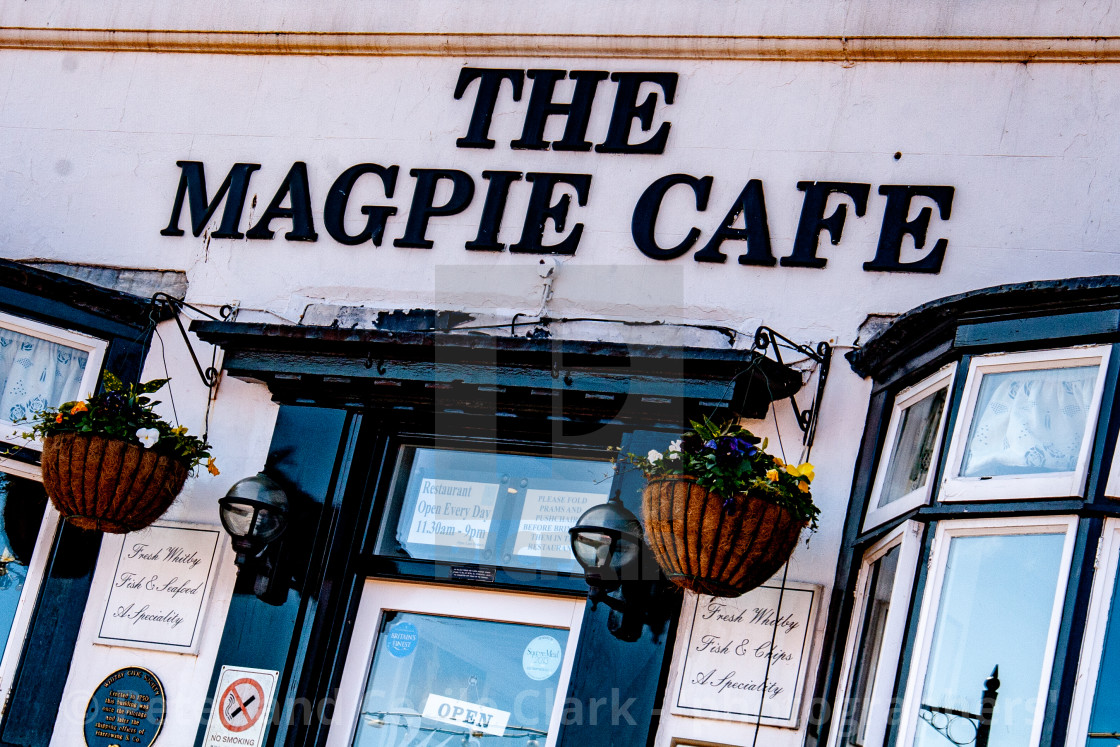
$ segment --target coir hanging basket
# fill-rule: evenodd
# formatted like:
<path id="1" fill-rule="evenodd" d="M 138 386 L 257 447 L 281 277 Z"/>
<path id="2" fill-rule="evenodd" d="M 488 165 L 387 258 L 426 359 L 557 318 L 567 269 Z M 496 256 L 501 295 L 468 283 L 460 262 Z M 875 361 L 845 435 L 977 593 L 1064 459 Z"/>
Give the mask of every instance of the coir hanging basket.
<path id="1" fill-rule="evenodd" d="M 146 527 L 155 521 L 169 508 L 182 488 L 189 469 L 179 461 L 118 439 L 75 433 L 64 433 L 44 437 L 41 463 L 44 487 L 51 501 L 62 516 L 79 528 L 116 533 L 126 533 Z"/>
<path id="2" fill-rule="evenodd" d="M 762 584 L 777 572 L 793 552 L 805 523 L 796 520 L 786 508 L 748 494 L 738 495 L 726 509 L 722 496 L 698 485 L 693 478 L 685 476 L 650 477 L 643 494 L 644 523 L 647 541 L 660 567 L 672 582 L 687 590 L 719 597 L 736 597 Z"/>

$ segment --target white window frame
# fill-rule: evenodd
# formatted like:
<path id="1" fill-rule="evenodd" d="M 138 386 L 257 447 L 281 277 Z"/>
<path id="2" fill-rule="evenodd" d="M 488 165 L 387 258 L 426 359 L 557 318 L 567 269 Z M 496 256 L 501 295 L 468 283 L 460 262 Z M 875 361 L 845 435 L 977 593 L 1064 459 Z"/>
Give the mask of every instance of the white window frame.
<path id="1" fill-rule="evenodd" d="M 48 559 L 61 521 L 59 512 L 48 501 L 38 532 L 25 578 L 24 587 L 19 600 L 0 662 L 0 716 L 6 711 L 16 672 L 35 606 L 45 577 Z"/>
<path id="2" fill-rule="evenodd" d="M 101 369 L 108 344 L 105 340 L 74 331 L 25 319 L 0 312 L 0 328 L 67 346 L 87 353 L 88 357 L 82 381 L 79 387 L 78 397 L 83 398 L 93 393 L 100 378 Z M 0 440 L 22 447 L 40 451 L 42 447 L 39 439 L 27 439 L 20 436 L 29 429 L 28 423 L 14 423 L 0 417 Z M 1 469 L 26 477 L 39 478 L 39 469 L 19 465 L 18 460 L 4 459 L 0 464 Z M 52 403 L 56 406 L 63 403 Z"/>
<path id="3" fill-rule="evenodd" d="M 1048 692 L 1076 535 L 1077 517 L 1060 516 L 1054 517 L 1034 516 L 1002 519 L 977 519 L 939 522 L 929 563 L 933 570 L 927 582 L 920 610 L 919 623 L 912 652 L 911 666 L 906 688 L 900 730 L 900 744 L 908 747 L 913 744 L 918 723 L 918 704 L 925 681 L 934 630 L 938 615 L 949 549 L 952 540 L 958 537 L 1063 533 L 1065 537 L 1057 577 L 1041 671 L 1029 745 L 1037 747 L 1041 735 Z"/>
<path id="4" fill-rule="evenodd" d="M 563 710 L 563 700 L 571 676 L 586 600 L 582 598 L 552 597 L 454 587 L 439 587 L 407 582 L 367 579 L 357 613 L 326 747 L 349 747 L 353 740 L 384 611 L 403 611 L 460 618 L 566 628 L 568 637 L 548 731 L 549 735 L 544 747 L 554 747 L 559 731 Z"/>
<path id="5" fill-rule="evenodd" d="M 847 708 L 849 681 L 863 633 L 863 623 L 870 591 L 869 584 L 873 565 L 894 548 L 900 547 L 896 571 L 890 594 L 890 602 L 879 652 L 879 666 L 870 675 L 872 679 L 871 698 L 866 710 L 868 744 L 880 743 L 885 735 L 891 708 L 896 674 L 908 617 L 924 524 L 909 520 L 893 530 L 869 548 L 864 554 L 857 578 L 853 606 L 840 675 L 840 685 L 835 698 L 837 718 L 844 719 Z M 842 722 L 831 730 L 828 747 L 841 747 Z"/>
<path id="6" fill-rule="evenodd" d="M 1080 496 L 1084 490 L 1110 354 L 1111 346 L 1090 346 L 1069 349 L 997 354 L 977 357 L 971 363 L 965 385 L 964 398 L 947 451 L 947 466 L 939 495 L 940 501 L 983 501 L 1070 497 Z M 1098 365 L 1097 376 L 1075 469 L 1069 472 L 970 477 L 959 476 L 978 398 L 981 381 L 985 374 L 1029 370 L 1049 370 L 1091 365 Z"/>
<path id="7" fill-rule="evenodd" d="M 1116 499 L 1120 499 L 1120 447 L 1114 449 L 1110 470 L 1106 484 L 1104 494 L 1108 497 Z"/>
<path id="8" fill-rule="evenodd" d="M 1100 666 L 1110 613 L 1120 613 L 1111 609 L 1120 560 L 1120 519 L 1110 517 L 1105 523 L 1097 550 L 1094 578 L 1070 710 L 1070 718 L 1066 744 L 1070 747 L 1084 747 L 1087 741 L 1087 734 L 1094 701 Z"/>
<path id="9" fill-rule="evenodd" d="M 950 399 L 952 383 L 955 375 L 956 364 L 950 364 L 916 384 L 901 391 L 896 395 L 874 484 L 863 525 L 865 531 L 880 525 L 928 502 L 936 479 L 937 466 L 943 442 L 946 417 L 951 405 Z M 886 506 L 876 508 L 885 487 L 885 482 L 905 410 L 927 397 L 932 396 L 941 389 L 946 389 L 946 399 L 936 426 L 936 435 L 930 462 L 930 467 L 924 485 L 900 497 Z"/>

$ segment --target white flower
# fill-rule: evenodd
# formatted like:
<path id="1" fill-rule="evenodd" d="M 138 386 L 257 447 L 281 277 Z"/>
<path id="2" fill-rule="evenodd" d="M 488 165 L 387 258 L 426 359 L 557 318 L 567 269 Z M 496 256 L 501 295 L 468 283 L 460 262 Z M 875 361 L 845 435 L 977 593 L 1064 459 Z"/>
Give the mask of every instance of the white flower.
<path id="1" fill-rule="evenodd" d="M 678 453 L 682 450 L 681 446 L 682 440 L 678 439 L 669 444 L 668 451 L 672 453 Z"/>
<path id="2" fill-rule="evenodd" d="M 147 449 L 154 445 L 159 439 L 160 435 L 158 429 L 152 428 L 142 428 L 137 430 L 135 435 L 139 440 L 142 446 Z"/>
<path id="3" fill-rule="evenodd" d="M 670 460 L 678 460 L 680 457 L 680 453 L 676 452 L 672 452 L 668 454 L 667 459 Z"/>
<path id="4" fill-rule="evenodd" d="M 663 454 L 655 450 L 651 449 L 648 453 L 647 458 L 651 463 L 655 463 L 659 461 L 663 458 Z"/>

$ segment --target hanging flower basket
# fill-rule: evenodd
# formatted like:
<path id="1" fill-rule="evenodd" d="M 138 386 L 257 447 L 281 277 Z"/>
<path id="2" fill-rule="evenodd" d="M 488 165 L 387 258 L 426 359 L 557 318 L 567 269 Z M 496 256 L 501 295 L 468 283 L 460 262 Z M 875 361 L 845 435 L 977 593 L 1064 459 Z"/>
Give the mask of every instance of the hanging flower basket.
<path id="1" fill-rule="evenodd" d="M 66 402 L 56 409 L 45 409 L 35 414 L 27 438 L 42 438 L 42 471 L 44 490 L 61 515 L 79 528 L 124 534 L 150 525 L 168 509 L 178 495 L 190 470 L 203 462 L 211 474 L 219 474 L 205 440 L 188 434 L 186 427 L 174 427 L 154 412 L 155 403 L 147 395 L 163 387 L 168 379 L 126 385 L 108 371 L 104 375 L 104 391 L 81 401 Z"/>
<path id="2" fill-rule="evenodd" d="M 762 498 L 740 493 L 726 509 L 724 499 L 718 494 L 697 484 L 696 479 L 688 476 L 652 477 L 643 491 L 643 517 L 647 542 L 664 574 L 676 585 L 693 592 L 722 597 L 736 597 L 762 584 L 776 573 L 791 555 L 807 522 L 797 520 L 788 509 Z"/>
<path id="3" fill-rule="evenodd" d="M 736 597 L 758 586 L 773 576 L 790 557 L 805 526 L 815 530 L 819 511 L 812 501 L 810 485 L 815 473 L 812 464 L 790 465 L 765 451 L 766 443 L 734 422 L 718 425 L 705 418 L 672 442 L 664 454 L 654 449 L 644 456 L 625 454 L 620 459 L 644 471 L 648 482 L 643 494 L 643 519 L 647 543 L 663 572 L 676 585 L 694 592 L 723 597 Z"/>
<path id="4" fill-rule="evenodd" d="M 44 487 L 52 503 L 63 517 L 79 528 L 114 533 L 127 533 L 149 526 L 169 508 L 181 490 L 189 471 L 182 462 L 118 439 L 75 433 L 66 433 L 47 437 L 43 440 L 42 469 Z"/>

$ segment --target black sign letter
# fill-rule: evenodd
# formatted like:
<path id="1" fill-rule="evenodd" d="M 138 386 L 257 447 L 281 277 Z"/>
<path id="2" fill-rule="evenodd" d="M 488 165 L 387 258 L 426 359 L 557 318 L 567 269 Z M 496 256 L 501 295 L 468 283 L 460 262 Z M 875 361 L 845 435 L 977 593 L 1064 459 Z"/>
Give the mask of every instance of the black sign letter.
<path id="1" fill-rule="evenodd" d="M 493 149 L 495 142 L 487 136 L 502 81 L 507 79 L 511 82 L 514 101 L 519 101 L 523 90 L 524 72 L 517 69 L 492 69 L 462 68 L 454 93 L 455 100 L 461 99 L 470 83 L 477 78 L 481 79 L 467 135 L 456 140 L 456 147 Z"/>
<path id="2" fill-rule="evenodd" d="M 724 262 L 726 258 L 719 248 L 725 240 L 745 240 L 747 244 L 747 251 L 739 257 L 739 263 L 746 265 L 771 266 L 777 264 L 772 252 L 762 182 L 753 178 L 745 186 L 726 216 L 722 224 L 703 249 L 694 256 L 695 261 L 714 262 Z M 744 216 L 744 229 L 733 228 L 740 215 Z"/>
<path id="3" fill-rule="evenodd" d="M 466 209 L 474 196 L 474 183 L 470 176 L 462 171 L 437 169 L 413 169 L 409 172 L 417 181 L 404 236 L 394 241 L 394 246 L 408 248 L 431 248 L 435 243 L 426 239 L 425 235 L 429 219 L 434 216 L 447 216 L 459 213 Z M 452 184 L 452 193 L 445 204 L 438 206 L 434 205 L 435 194 L 439 180 L 449 180 Z"/>
<path id="4" fill-rule="evenodd" d="M 563 116 L 567 118 L 563 138 L 551 144 L 554 151 L 589 151 L 593 145 L 585 139 L 598 82 L 608 78 L 608 73 L 601 71 L 573 71 L 567 76 L 576 81 L 571 104 L 555 103 L 553 97 L 556 82 L 566 77 L 563 70 L 528 70 L 527 77 L 533 80 L 533 84 L 521 138 L 510 143 L 512 149 L 547 150 L 550 142 L 543 139 L 548 116 Z"/>
<path id="5" fill-rule="evenodd" d="M 160 233 L 165 236 L 183 236 L 183 231 L 178 227 L 185 197 L 189 199 L 193 236 L 200 236 L 203 229 L 228 193 L 229 198 L 218 230 L 210 235 L 215 238 L 244 238 L 238 228 L 247 193 L 248 183 L 252 172 L 260 169 L 260 164 L 236 163 L 223 181 L 212 201 L 207 202 L 203 162 L 177 161 L 181 174 L 169 224 Z"/>
<path id="6" fill-rule="evenodd" d="M 797 189 L 806 192 L 791 255 L 780 259 L 781 266 L 824 268 L 827 260 L 816 256 L 820 232 L 824 230 L 828 231 L 832 245 L 837 245 L 840 241 L 847 211 L 847 204 L 840 204 L 830 216 L 824 217 L 829 195 L 833 193 L 844 194 L 852 200 L 858 218 L 865 214 L 870 184 L 835 182 L 805 182 L 797 182 Z"/>
<path id="7" fill-rule="evenodd" d="M 584 226 L 580 223 L 574 224 L 569 235 L 554 245 L 543 245 L 543 238 L 546 222 L 552 219 L 557 233 L 563 233 L 571 199 L 570 195 L 564 193 L 556 203 L 552 203 L 553 192 L 557 184 L 566 184 L 574 188 L 579 206 L 586 206 L 592 176 L 585 174 L 528 173 L 525 180 L 533 183 L 521 240 L 509 248 L 511 252 L 542 254 L 573 255 L 576 251 Z"/>
<path id="8" fill-rule="evenodd" d="M 345 213 L 350 194 L 357 180 L 365 174 L 376 174 L 382 179 L 386 198 L 392 198 L 399 169 L 396 165 L 386 168 L 376 164 L 364 163 L 350 167 L 339 176 L 329 190 L 324 208 L 324 226 L 333 239 L 344 245 L 357 245 L 371 240 L 376 247 L 381 245 L 387 220 L 392 215 L 396 214 L 398 208 L 390 206 L 361 206 L 361 213 L 369 217 L 365 226 L 358 234 L 348 234 L 345 229 Z"/>
<path id="9" fill-rule="evenodd" d="M 603 153 L 631 153 L 660 154 L 664 152 L 671 123 L 665 121 L 650 139 L 639 143 L 629 143 L 629 137 L 633 120 L 638 119 L 643 131 L 649 131 L 653 125 L 653 119 L 657 103 L 657 94 L 652 92 L 638 105 L 637 100 L 643 81 L 662 87 L 666 105 L 672 105 L 678 78 L 677 73 L 612 73 L 611 80 L 618 83 L 615 101 L 606 139 L 602 144 L 596 146 L 596 151 Z"/>
<path id="10" fill-rule="evenodd" d="M 475 239 L 466 243 L 465 248 L 469 250 L 502 251 L 506 246 L 497 241 L 511 184 L 515 181 L 520 181 L 524 175 L 520 172 L 504 171 L 483 171 L 482 175 L 489 183 L 478 233 Z"/>
<path id="11" fill-rule="evenodd" d="M 706 210 L 714 179 L 710 176 L 698 178 L 685 174 L 673 174 L 662 177 L 651 184 L 638 200 L 632 219 L 632 234 L 636 247 L 646 256 L 660 260 L 669 260 L 682 256 L 694 245 L 701 233 L 698 228 L 692 227 L 685 238 L 674 247 L 664 248 L 657 245 L 655 235 L 657 218 L 665 195 L 671 187 L 680 184 L 691 186 L 695 194 L 696 207 L 699 212 Z"/>
<path id="12" fill-rule="evenodd" d="M 949 220 L 955 188 L 948 186 L 882 185 L 878 191 L 887 197 L 883 223 L 874 260 L 863 264 L 864 270 L 871 271 L 935 273 L 940 271 L 948 241 L 940 237 L 926 256 L 921 259 L 905 263 L 900 260 L 903 237 L 908 234 L 912 236 L 915 249 L 922 249 L 925 244 L 927 232 L 932 213 L 930 207 L 923 207 L 913 221 L 907 221 L 911 202 L 915 196 L 927 197 L 937 205 L 941 220 Z"/>
<path id="13" fill-rule="evenodd" d="M 295 162 L 291 168 L 269 205 L 256 224 L 245 233 L 248 239 L 272 239 L 275 233 L 269 228 L 271 221 L 280 218 L 292 219 L 293 229 L 285 234 L 285 240 L 316 241 L 318 236 L 314 230 L 306 164 L 302 162 Z M 282 203 L 290 197 L 290 208 L 281 207 Z"/>

